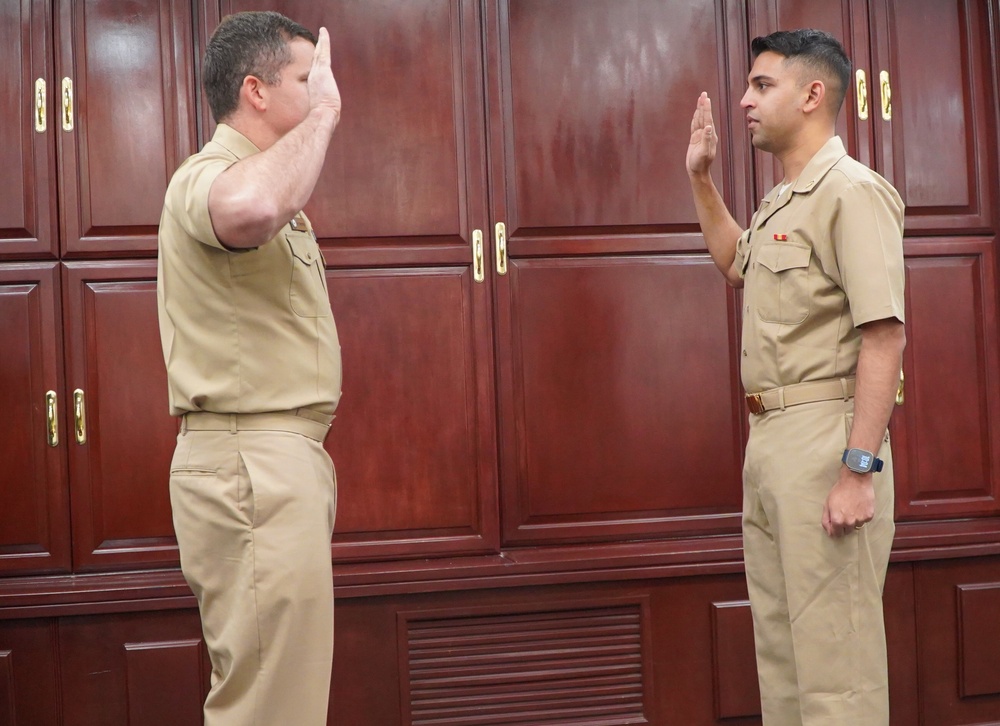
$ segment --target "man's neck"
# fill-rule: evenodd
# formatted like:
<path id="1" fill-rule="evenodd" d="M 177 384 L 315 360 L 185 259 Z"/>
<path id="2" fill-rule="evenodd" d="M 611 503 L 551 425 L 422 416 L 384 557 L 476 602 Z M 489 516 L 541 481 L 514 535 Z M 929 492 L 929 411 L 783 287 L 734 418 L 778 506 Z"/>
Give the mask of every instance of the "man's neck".
<path id="1" fill-rule="evenodd" d="M 784 152 L 776 155 L 781 163 L 784 173 L 783 183 L 791 183 L 797 180 L 803 170 L 815 155 L 836 133 L 832 130 L 822 132 L 824 133 L 804 134 Z"/>
<path id="2" fill-rule="evenodd" d="M 223 122 L 250 140 L 262 152 L 274 144 L 277 138 L 267 126 L 258 120 L 238 112 L 229 117 Z"/>

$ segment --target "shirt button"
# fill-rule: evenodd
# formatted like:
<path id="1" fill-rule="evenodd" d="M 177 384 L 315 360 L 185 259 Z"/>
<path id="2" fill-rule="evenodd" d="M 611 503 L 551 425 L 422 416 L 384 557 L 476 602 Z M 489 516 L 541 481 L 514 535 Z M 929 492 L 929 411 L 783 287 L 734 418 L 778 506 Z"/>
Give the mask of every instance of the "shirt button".
<path id="1" fill-rule="evenodd" d="M 742 353 L 742 354 L 745 358 L 748 355 L 746 350 L 743 350 Z"/>

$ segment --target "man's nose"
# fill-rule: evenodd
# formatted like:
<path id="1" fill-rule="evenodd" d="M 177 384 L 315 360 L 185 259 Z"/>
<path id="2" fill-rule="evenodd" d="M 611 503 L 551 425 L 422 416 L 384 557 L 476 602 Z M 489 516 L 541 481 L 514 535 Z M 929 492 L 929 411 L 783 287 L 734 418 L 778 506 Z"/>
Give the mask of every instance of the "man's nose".
<path id="1" fill-rule="evenodd" d="M 750 89 L 748 89 L 745 93 L 740 102 L 740 107 L 744 109 L 749 108 L 753 106 L 753 102 L 750 96 L 751 96 Z"/>

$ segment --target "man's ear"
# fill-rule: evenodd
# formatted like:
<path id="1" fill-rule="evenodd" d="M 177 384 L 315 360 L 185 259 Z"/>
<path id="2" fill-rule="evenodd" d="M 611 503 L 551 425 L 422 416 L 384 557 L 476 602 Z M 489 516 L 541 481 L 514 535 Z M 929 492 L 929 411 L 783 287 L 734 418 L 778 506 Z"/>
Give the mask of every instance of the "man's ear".
<path id="1" fill-rule="evenodd" d="M 809 82 L 805 89 L 806 93 L 802 108 L 804 113 L 811 113 L 823 106 L 826 98 L 826 90 L 824 82 L 818 79 Z"/>
<path id="2" fill-rule="evenodd" d="M 260 112 L 267 110 L 267 100 L 263 82 L 253 75 L 246 75 L 243 80 L 240 91 L 240 95 L 248 102 L 251 107 Z"/>

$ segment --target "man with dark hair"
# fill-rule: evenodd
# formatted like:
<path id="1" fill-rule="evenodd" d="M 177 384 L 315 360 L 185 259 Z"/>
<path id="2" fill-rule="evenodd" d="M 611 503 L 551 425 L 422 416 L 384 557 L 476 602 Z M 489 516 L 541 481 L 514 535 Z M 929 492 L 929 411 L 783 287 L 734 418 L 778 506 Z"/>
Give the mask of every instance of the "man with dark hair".
<path id="1" fill-rule="evenodd" d="M 170 496 L 182 570 L 198 601 L 205 639 L 212 662 L 212 687 L 204 706 L 205 726 L 322 726 L 326 724 L 333 649 L 333 597 L 330 546 L 336 506 L 335 474 L 323 443 L 340 396 L 341 374 L 340 348 L 328 296 L 323 258 L 303 208 L 312 194 L 341 111 L 341 97 L 331 70 L 329 34 L 321 27 L 318 36 L 275 12 L 249 12 L 226 17 L 210 39 L 205 60 L 205 90 L 218 126 L 211 142 L 181 165 L 168 186 L 159 230 L 158 307 L 171 413 L 182 418 L 170 475 Z"/>
<path id="2" fill-rule="evenodd" d="M 743 530 L 746 572 L 753 618 L 764 725 L 887 726 L 888 720 L 886 649 L 881 597 L 894 532 L 892 463 L 887 428 L 895 397 L 904 345 L 903 203 L 886 180 L 848 156 L 834 128 L 850 77 L 850 64 L 840 44 L 825 32 L 799 29 L 753 40 L 754 62 L 742 102 L 754 147 L 772 153 L 782 163 L 785 179 L 765 196 L 745 232 L 730 215 L 709 174 L 718 143 L 709 97 L 700 95 L 692 123 L 687 165 L 699 219 L 710 255 L 731 286 L 743 289 L 742 378 L 751 415 L 744 470 Z"/>

